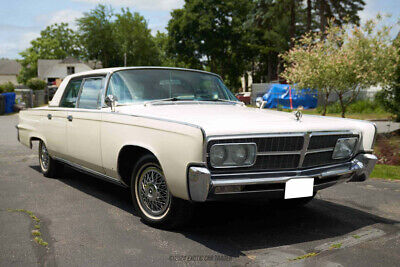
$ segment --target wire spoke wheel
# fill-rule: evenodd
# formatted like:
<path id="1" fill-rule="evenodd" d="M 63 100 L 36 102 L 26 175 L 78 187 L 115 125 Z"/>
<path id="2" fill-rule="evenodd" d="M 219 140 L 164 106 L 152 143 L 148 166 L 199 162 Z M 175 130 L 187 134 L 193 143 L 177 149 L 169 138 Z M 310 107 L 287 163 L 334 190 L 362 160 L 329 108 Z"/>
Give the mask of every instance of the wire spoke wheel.
<path id="1" fill-rule="evenodd" d="M 49 169 L 49 165 L 50 157 L 47 149 L 44 143 L 41 143 L 40 154 L 40 160 L 41 168 L 45 171 L 47 171 Z"/>
<path id="2" fill-rule="evenodd" d="M 151 217 L 161 217 L 167 212 L 170 205 L 171 199 L 163 173 L 157 168 L 153 166 L 150 166 L 143 169 L 137 181 L 136 190 L 137 195 L 141 209 L 145 211 Z"/>

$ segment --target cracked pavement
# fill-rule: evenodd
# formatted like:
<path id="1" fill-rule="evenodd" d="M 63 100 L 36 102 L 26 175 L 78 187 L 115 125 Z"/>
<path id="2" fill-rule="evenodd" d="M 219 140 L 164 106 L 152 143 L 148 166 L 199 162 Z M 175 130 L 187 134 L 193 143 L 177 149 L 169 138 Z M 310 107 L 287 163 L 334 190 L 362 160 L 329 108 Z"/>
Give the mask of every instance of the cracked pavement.
<path id="1" fill-rule="evenodd" d="M 0 116 L 0 266 L 18 265 L 33 266 L 124 266 L 128 265 L 195 266 L 211 265 L 220 266 L 397 266 L 400 261 L 400 182 L 371 179 L 366 182 L 342 184 L 319 192 L 316 199 L 304 208 L 290 209 L 277 209 L 264 203 L 247 203 L 233 202 L 196 205 L 194 218 L 189 226 L 177 231 L 168 231 L 152 228 L 142 223 L 132 207 L 128 190 L 67 168 L 58 179 L 45 178 L 40 174 L 37 157 L 37 145 L 31 150 L 19 144 L 16 139 L 17 115 Z M 27 215 L 8 211 L 8 209 L 23 209 L 31 211 L 41 220 L 41 230 L 45 241 L 49 243 L 48 247 L 38 246 L 31 235 L 32 221 Z M 310 253 L 316 256 L 304 257 Z"/>

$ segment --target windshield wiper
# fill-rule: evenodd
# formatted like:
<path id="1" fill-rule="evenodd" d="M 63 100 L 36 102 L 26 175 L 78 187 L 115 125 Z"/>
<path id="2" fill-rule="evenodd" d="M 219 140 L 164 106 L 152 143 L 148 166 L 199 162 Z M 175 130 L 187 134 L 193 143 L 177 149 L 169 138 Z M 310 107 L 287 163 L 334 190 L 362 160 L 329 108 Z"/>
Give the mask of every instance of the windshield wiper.
<path id="1" fill-rule="evenodd" d="M 144 105 L 145 106 L 149 105 L 147 104 L 152 104 L 161 102 L 165 102 L 172 101 L 170 102 L 178 101 L 182 101 L 186 99 L 182 99 L 175 97 L 171 97 L 173 98 L 157 99 L 145 102 Z"/>

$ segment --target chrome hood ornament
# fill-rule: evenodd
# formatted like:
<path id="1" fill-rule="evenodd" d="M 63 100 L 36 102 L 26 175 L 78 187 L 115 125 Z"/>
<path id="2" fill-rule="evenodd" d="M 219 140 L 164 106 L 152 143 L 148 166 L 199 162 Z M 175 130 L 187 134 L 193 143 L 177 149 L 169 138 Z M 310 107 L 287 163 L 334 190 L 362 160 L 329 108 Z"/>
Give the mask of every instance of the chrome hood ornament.
<path id="1" fill-rule="evenodd" d="M 300 121 L 302 117 L 302 113 L 303 107 L 301 106 L 299 106 L 297 110 L 293 112 L 293 113 L 295 117 L 296 121 Z"/>

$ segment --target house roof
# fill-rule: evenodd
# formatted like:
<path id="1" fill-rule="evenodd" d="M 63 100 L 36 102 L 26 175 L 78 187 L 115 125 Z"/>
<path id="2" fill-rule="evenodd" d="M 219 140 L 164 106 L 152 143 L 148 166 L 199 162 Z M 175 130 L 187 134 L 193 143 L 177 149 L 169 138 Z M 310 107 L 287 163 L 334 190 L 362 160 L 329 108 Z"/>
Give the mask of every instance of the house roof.
<path id="1" fill-rule="evenodd" d="M 89 68 L 93 69 L 97 69 L 102 67 L 102 65 L 100 61 L 87 61 L 87 62 L 71 57 L 67 57 L 69 58 L 61 59 L 38 59 L 38 77 L 44 77 L 50 73 L 51 73 L 55 66 L 59 64 L 72 64 L 70 65 L 79 64 L 84 64 L 88 66 Z M 53 75 L 60 75 L 58 74 L 57 74 L 53 73 Z"/>
<path id="2" fill-rule="evenodd" d="M 5 59 L 0 59 L 0 75 L 18 75 L 20 71 L 21 67 L 21 64 L 15 60 Z"/>

